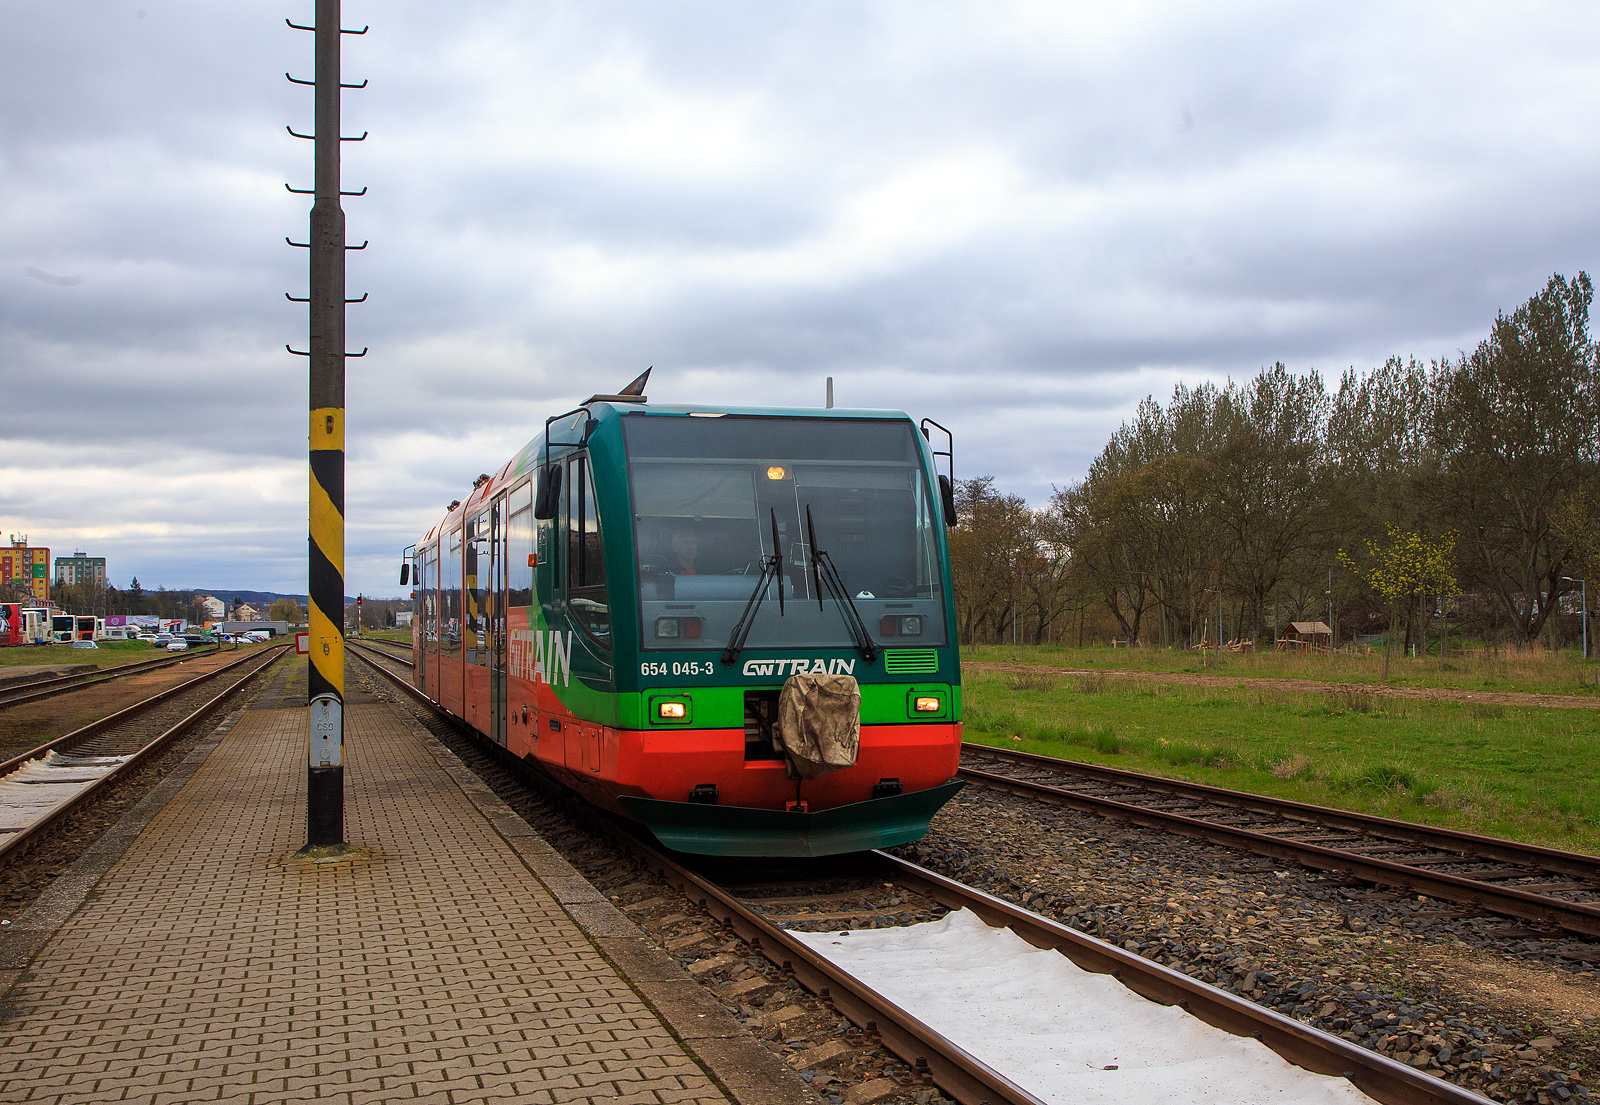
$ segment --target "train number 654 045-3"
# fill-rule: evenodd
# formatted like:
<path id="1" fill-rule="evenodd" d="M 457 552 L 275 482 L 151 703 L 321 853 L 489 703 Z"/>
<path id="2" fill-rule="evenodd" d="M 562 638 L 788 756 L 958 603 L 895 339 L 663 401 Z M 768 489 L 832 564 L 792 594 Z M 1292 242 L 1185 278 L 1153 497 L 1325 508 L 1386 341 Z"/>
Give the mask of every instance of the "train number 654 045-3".
<path id="1" fill-rule="evenodd" d="M 684 675 L 709 675 L 715 672 L 714 661 L 690 662 L 644 662 L 640 664 L 640 672 L 641 676 Z"/>

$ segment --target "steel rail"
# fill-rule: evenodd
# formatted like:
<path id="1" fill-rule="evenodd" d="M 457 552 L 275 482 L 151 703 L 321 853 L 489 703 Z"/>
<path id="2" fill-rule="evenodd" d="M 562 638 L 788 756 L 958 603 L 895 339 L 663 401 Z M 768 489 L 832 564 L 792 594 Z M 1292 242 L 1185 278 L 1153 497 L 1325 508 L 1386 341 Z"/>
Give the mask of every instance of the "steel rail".
<path id="1" fill-rule="evenodd" d="M 394 642 L 363 638 L 363 639 L 347 639 L 346 646 L 350 648 L 363 648 L 375 654 L 413 668 L 416 664 L 412 658 L 412 650 L 407 646 Z M 386 648 L 404 649 L 404 655 L 398 652 L 387 652 Z"/>
<path id="2" fill-rule="evenodd" d="M 86 739 L 132 718 L 152 706 L 207 681 L 218 677 L 263 654 L 253 653 L 233 662 L 162 691 L 114 713 L 10 758 L 0 762 L 0 776 L 7 774 L 25 762 L 39 757 L 54 749 Z M 280 650 L 287 646 L 272 646 Z"/>
<path id="3" fill-rule="evenodd" d="M 1383 1105 L 1485 1105 L 1484 1097 L 1211 986 L 887 853 L 873 852 L 897 882 L 952 909 L 968 908 L 992 927 L 1008 927 L 1033 946 L 1057 950 L 1085 971 L 1112 975 L 1135 993 L 1162 1005 L 1174 1005 L 1231 1035 L 1253 1037 L 1293 1064 L 1315 1073 L 1344 1077 Z M 1034 1105 L 1037 1098 L 750 908 L 730 892 L 614 824 L 596 818 L 595 824 L 773 962 L 856 1024 L 874 1033 L 913 1069 L 928 1072 L 944 1091 L 964 1105 Z M 431 708 L 438 708 L 399 673 L 383 667 L 368 656 L 376 650 L 357 649 L 363 660 L 385 678 Z"/>
<path id="4" fill-rule="evenodd" d="M 57 823 L 114 781 L 120 781 L 122 777 L 192 729 L 252 682 L 255 677 L 289 654 L 283 649 L 274 649 L 264 653 L 255 653 L 204 678 L 232 670 L 245 662 L 260 660 L 260 664 L 232 686 L 219 693 L 130 755 L 127 760 L 30 825 L 6 836 L 0 843 L 0 863 L 25 849 L 38 833 Z M 165 692 L 144 701 L 131 709 L 146 708 L 169 696 Z M 201 680 L 190 680 L 184 687 L 192 687 Z M 122 711 L 118 716 L 126 715 L 129 711 Z M 8 765 L 0 765 L 1 771 Z"/>
<path id="5" fill-rule="evenodd" d="M 0 709 L 36 701 L 77 690 L 100 685 L 124 676 L 157 670 L 195 657 L 186 654 L 168 656 L 90 672 L 70 673 L 53 677 L 0 687 Z M 11 691 L 23 692 L 12 696 Z"/>
<path id="6" fill-rule="evenodd" d="M 1584 935 L 1600 937 L 1600 907 L 1412 865 L 1334 847 L 1210 821 L 1180 813 L 1161 810 L 963 766 L 957 776 L 978 785 L 1179 834 L 1321 870 L 1327 870 L 1512 917 L 1558 927 Z M 1511 842 L 1459 835 L 1499 845 L 1507 854 L 1520 847 Z M 1040 757 L 1044 764 L 1061 764 L 1057 771 L 1064 774 L 1081 765 Z M 1274 800 L 1205 788 L 1265 805 Z M 1124 772 L 1141 782 L 1126 785 L 1141 785 L 1146 777 Z M 1569 854 L 1530 848 L 1531 853 Z M 1416 826 L 1421 832 L 1448 833 Z M 1545 862 L 1524 857 L 1522 863 Z M 1301 810 L 1321 808 L 1297 804 Z M 1353 821 L 1360 815 L 1340 814 Z M 1259 806 L 1251 806 L 1261 812 L 1270 812 Z"/>
<path id="7" fill-rule="evenodd" d="M 1437 848 L 1470 852 L 1488 859 L 1535 865 L 1549 871 L 1584 878 L 1600 879 L 1600 857 L 1564 851 L 1465 832 L 1226 789 L 1210 785 L 1160 777 L 1106 766 L 963 742 L 962 754 L 972 754 L 1113 783 L 1120 783 L 1255 812 L 1299 818 L 1319 824 Z"/>

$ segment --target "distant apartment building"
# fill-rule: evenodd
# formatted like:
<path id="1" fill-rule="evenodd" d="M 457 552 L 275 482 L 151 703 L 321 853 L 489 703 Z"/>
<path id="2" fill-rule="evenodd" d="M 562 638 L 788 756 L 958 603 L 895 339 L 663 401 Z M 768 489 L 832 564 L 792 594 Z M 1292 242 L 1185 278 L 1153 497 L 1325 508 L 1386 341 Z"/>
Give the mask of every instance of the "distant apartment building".
<path id="1" fill-rule="evenodd" d="M 260 609 L 248 603 L 240 603 L 234 607 L 234 622 L 252 623 L 264 620 Z"/>
<path id="2" fill-rule="evenodd" d="M 11 534 L 9 547 L 0 547 L 0 581 L 14 584 L 29 591 L 35 600 L 42 602 L 48 601 L 50 594 L 50 582 L 49 574 L 50 552 L 48 548 L 29 547 L 27 535 Z"/>
<path id="3" fill-rule="evenodd" d="M 207 620 L 222 620 L 226 615 L 226 604 L 221 600 L 209 595 L 203 595 L 197 594 L 194 600 L 204 608 Z"/>
<path id="4" fill-rule="evenodd" d="M 75 585 L 79 586 L 93 584 L 104 588 L 107 581 L 105 557 L 89 557 L 81 550 L 75 550 L 74 555 L 70 557 L 58 557 L 55 561 L 55 582 L 57 586 L 68 585 Z"/>

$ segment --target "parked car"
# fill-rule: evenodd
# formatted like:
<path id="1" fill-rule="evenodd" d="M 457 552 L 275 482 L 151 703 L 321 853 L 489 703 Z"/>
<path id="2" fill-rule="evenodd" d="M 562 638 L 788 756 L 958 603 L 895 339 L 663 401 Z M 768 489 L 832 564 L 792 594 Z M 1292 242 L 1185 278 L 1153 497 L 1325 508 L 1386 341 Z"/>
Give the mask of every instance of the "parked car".
<path id="1" fill-rule="evenodd" d="M 180 638 L 176 638 L 168 642 L 165 647 L 168 652 L 181 652 L 189 650 L 188 642 Z"/>
<path id="2" fill-rule="evenodd" d="M 71 642 L 71 647 L 75 649 L 98 649 L 98 644 L 92 640 L 79 640 Z"/>
<path id="3" fill-rule="evenodd" d="M 200 634 L 185 634 L 180 638 L 192 646 L 199 646 L 215 644 L 214 638 Z"/>

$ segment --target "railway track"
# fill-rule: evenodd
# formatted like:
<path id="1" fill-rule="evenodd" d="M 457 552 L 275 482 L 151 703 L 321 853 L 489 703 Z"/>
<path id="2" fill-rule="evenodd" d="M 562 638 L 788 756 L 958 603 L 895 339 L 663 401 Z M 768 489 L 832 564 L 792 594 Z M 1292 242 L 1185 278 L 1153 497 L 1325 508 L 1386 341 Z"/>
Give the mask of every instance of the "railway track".
<path id="1" fill-rule="evenodd" d="M 229 664 L 162 691 L 121 710 L 0 763 L 0 862 L 18 854 L 49 828 L 214 714 L 287 652 L 282 646 L 248 654 Z"/>
<path id="2" fill-rule="evenodd" d="M 373 651 L 390 661 L 399 663 L 408 668 L 414 667 L 411 648 L 397 643 L 378 640 L 364 639 L 359 642 L 359 646 Z M 347 645 L 355 645 L 357 641 L 347 641 Z"/>
<path id="3" fill-rule="evenodd" d="M 943 910 L 969 910 L 991 928 L 1007 928 L 1032 947 L 1056 951 L 1087 973 L 1112 976 L 1131 992 L 1163 1006 L 1178 1006 L 1197 1019 L 1234 1036 L 1254 1038 L 1297 1067 L 1316 1073 L 1343 1077 L 1374 1100 L 1395 1105 L 1485 1102 L 1479 1095 L 1074 930 L 1008 902 L 881 851 L 840 861 L 859 867 L 845 876 L 851 890 L 818 896 L 814 862 L 800 881 L 773 880 L 756 860 L 724 865 L 709 859 L 692 867 L 607 818 L 594 816 L 591 823 L 726 930 L 904 1060 L 910 1078 L 928 1080 L 965 1105 L 1040 1105 L 1041 1099 L 1003 1071 L 967 1051 L 918 1016 L 837 965 L 784 925 L 835 926 L 861 920 L 863 910 L 828 911 L 828 904 L 855 897 L 867 899 L 867 912 L 879 918 L 925 917 Z M 436 709 L 379 650 L 354 645 L 352 651 L 370 668 L 428 710 Z M 482 747 L 507 770 L 525 770 L 500 749 Z M 718 959 L 739 961 L 725 952 L 703 961 L 714 970 Z M 706 868 L 725 870 L 733 879 L 707 873 Z M 655 899 L 624 908 L 648 910 Z M 750 979 L 747 987 L 766 986 L 761 979 Z M 692 934 L 672 942 L 687 947 Z"/>
<path id="4" fill-rule="evenodd" d="M 176 664 L 203 654 L 199 649 L 94 672 L 64 674 L 10 685 L 0 691 L 0 708 L 24 704 L 99 685 L 130 675 L 145 673 Z"/>
<path id="5" fill-rule="evenodd" d="M 1600 938 L 1600 858 L 1116 769 L 969 743 L 964 745 L 959 776 L 969 783 L 1171 832 L 1292 863 L 1451 902 L 1473 912 L 1491 913 Z"/>

